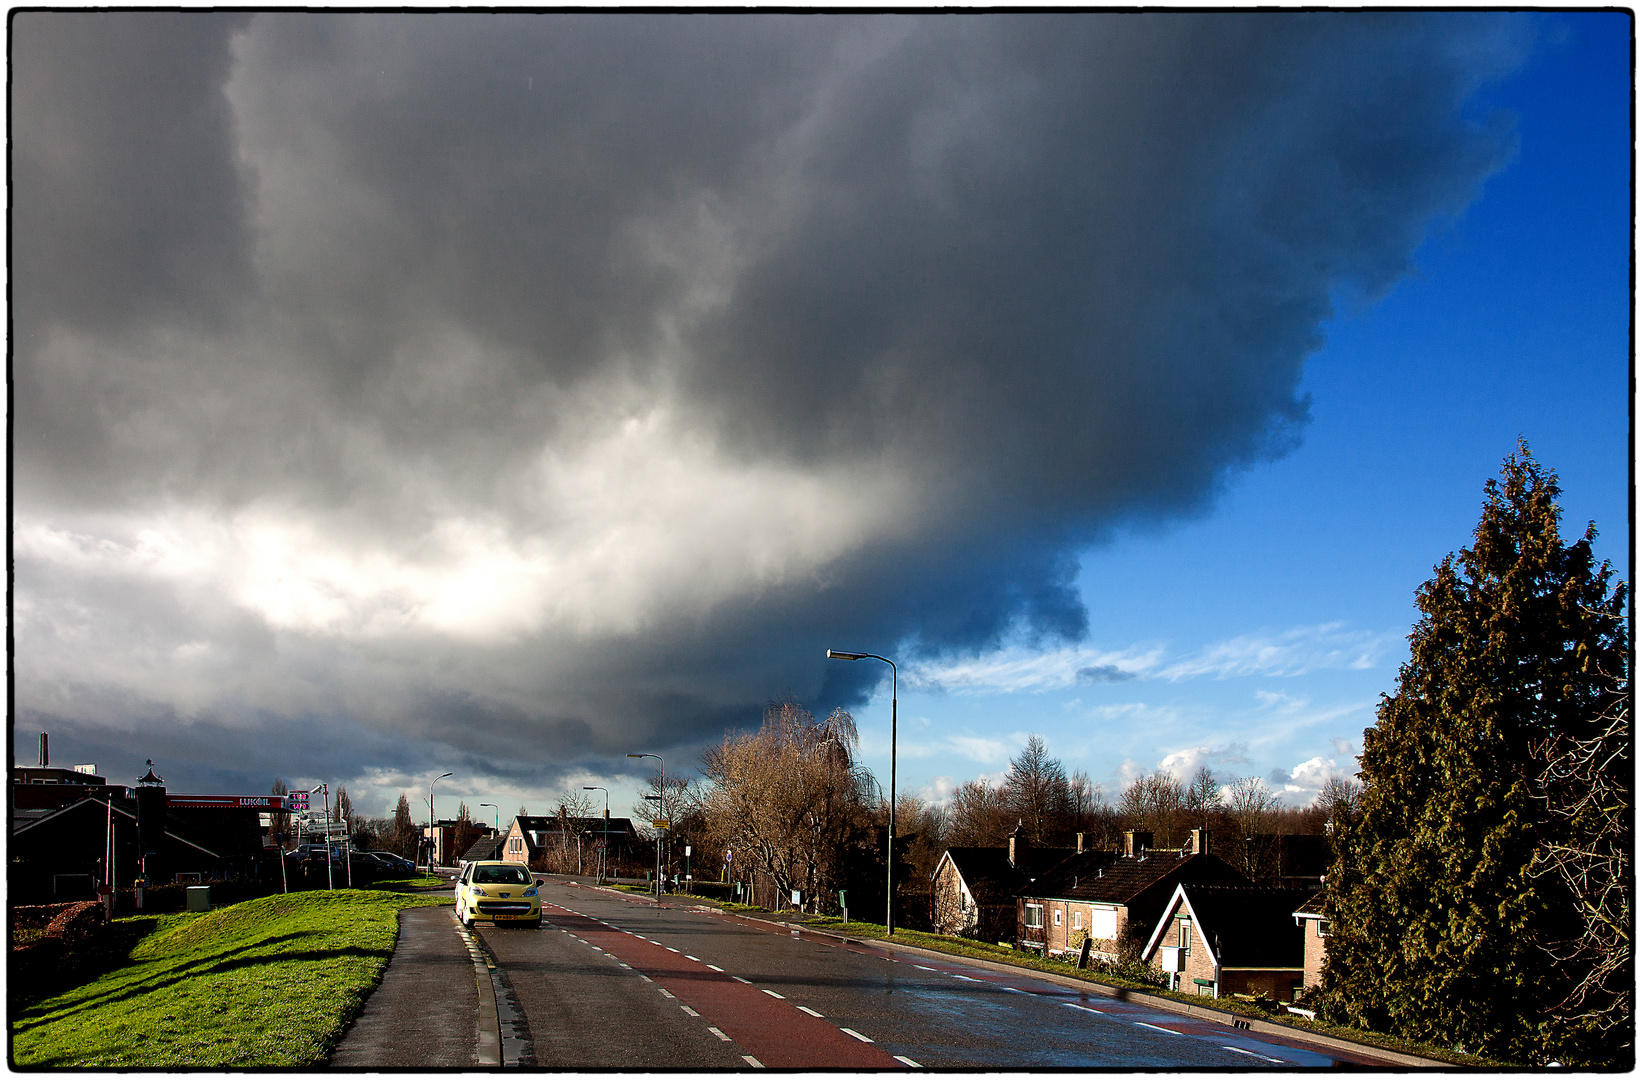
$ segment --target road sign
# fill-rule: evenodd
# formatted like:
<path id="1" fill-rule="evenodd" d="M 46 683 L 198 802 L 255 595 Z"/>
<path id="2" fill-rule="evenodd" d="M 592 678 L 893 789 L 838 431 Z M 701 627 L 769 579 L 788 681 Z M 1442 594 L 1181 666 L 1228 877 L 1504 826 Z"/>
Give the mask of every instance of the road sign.
<path id="1" fill-rule="evenodd" d="M 656 819 L 651 821 L 652 827 L 663 829 L 670 827 L 670 819 Z"/>

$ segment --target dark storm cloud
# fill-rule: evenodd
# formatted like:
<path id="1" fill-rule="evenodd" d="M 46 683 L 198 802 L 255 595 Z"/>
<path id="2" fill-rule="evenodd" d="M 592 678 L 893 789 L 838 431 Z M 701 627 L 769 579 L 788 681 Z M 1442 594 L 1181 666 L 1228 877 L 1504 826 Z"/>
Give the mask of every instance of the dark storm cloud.
<path id="1" fill-rule="evenodd" d="M 876 677 L 862 665 L 825 665 L 824 647 L 969 651 L 1003 637 L 1077 638 L 1088 623 L 1074 587 L 1076 551 L 1126 519 L 1192 511 L 1228 471 L 1285 451 L 1307 416 L 1297 383 L 1337 294 L 1389 289 L 1432 225 L 1461 210 L 1511 148 L 1507 128 L 1466 114 L 1469 93 L 1519 58 L 1521 21 L 1478 14 L 806 16 L 29 14 L 13 23 L 16 378 L 20 700 L 64 719 L 101 713 L 99 679 L 184 715 L 270 732 L 327 709 L 374 739 L 389 733 L 481 769 L 511 746 L 521 777 L 608 759 L 635 745 L 698 745 L 778 692 L 851 701 Z M 517 579 L 467 624 L 433 583 Z"/>

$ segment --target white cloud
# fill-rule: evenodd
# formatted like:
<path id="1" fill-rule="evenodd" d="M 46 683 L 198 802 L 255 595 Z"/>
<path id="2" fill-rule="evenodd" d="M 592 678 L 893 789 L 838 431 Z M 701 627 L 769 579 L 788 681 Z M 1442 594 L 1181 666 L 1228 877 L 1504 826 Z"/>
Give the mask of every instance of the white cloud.
<path id="1" fill-rule="evenodd" d="M 1191 747 L 1170 753 L 1159 761 L 1158 769 L 1182 781 L 1188 781 L 1203 766 L 1208 765 L 1212 772 L 1218 772 L 1217 765 L 1247 764 L 1249 760 L 1247 755 L 1248 745 L 1240 743 L 1234 743 L 1219 749 L 1206 746 Z"/>
<path id="2" fill-rule="evenodd" d="M 908 685 L 921 690 L 961 693 L 1013 693 L 1058 690 L 1089 682 L 1122 682 L 1142 676 L 1157 663 L 1162 653 L 1155 648 L 1144 650 L 1139 647 L 1121 651 L 1105 651 L 1076 647 L 1038 652 L 1015 646 L 970 660 L 912 665 L 906 675 Z"/>
<path id="3" fill-rule="evenodd" d="M 1220 678 L 1255 675 L 1286 677 L 1302 675 L 1320 669 L 1371 669 L 1400 637 L 1394 633 L 1345 630 L 1343 621 L 1295 628 L 1280 632 L 1244 635 L 1215 644 L 1159 670 L 1156 676 L 1174 681 L 1205 676 Z"/>
<path id="4" fill-rule="evenodd" d="M 1354 761 L 1343 767 L 1334 759 L 1317 756 L 1300 763 L 1289 770 L 1274 770 L 1272 777 L 1273 786 L 1279 796 L 1292 805 L 1303 806 L 1313 802 L 1330 779 L 1352 777 L 1356 770 Z"/>
<path id="5" fill-rule="evenodd" d="M 959 783 L 952 777 L 943 775 L 934 778 L 919 789 L 916 794 L 920 800 L 929 805 L 936 806 L 943 806 L 950 802 Z"/>

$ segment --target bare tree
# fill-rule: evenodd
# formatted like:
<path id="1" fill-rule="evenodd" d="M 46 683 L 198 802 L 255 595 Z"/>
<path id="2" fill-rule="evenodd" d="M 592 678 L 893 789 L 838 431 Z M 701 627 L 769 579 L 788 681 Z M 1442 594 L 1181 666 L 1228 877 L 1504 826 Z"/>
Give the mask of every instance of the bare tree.
<path id="1" fill-rule="evenodd" d="M 1243 777 L 1235 780 L 1227 787 L 1225 794 L 1226 815 L 1234 832 L 1229 844 L 1224 846 L 1230 862 L 1257 884 L 1275 884 L 1279 873 L 1277 832 L 1280 821 L 1281 802 L 1259 777 Z"/>
<path id="2" fill-rule="evenodd" d="M 768 705 L 758 733 L 731 737 L 702 755 L 707 786 L 702 796 L 703 823 L 718 848 L 734 851 L 735 865 L 768 874 L 782 896 L 795 887 L 808 896 L 831 899 L 842 881 L 849 847 L 865 845 L 873 778 L 853 759 L 858 738 L 851 714 L 839 708 L 821 722 L 795 701 L 783 700 Z"/>
<path id="3" fill-rule="evenodd" d="M 1016 822 L 1011 818 L 1002 792 L 979 778 L 960 785 L 955 792 L 948 815 L 947 840 L 950 847 L 1001 847 Z"/>
<path id="4" fill-rule="evenodd" d="M 289 838 L 291 815 L 287 813 L 273 813 L 271 817 L 270 831 L 285 838 L 279 846 L 283 847 L 288 846 L 290 842 Z M 282 778 L 276 777 L 272 783 L 271 794 L 277 796 L 284 796 L 289 794 L 286 782 Z"/>
<path id="5" fill-rule="evenodd" d="M 392 828 L 392 840 L 394 851 L 401 856 L 407 858 L 415 858 L 419 844 L 419 839 L 416 826 L 413 821 L 407 795 L 402 792 L 397 802 L 394 814 Z"/>
<path id="6" fill-rule="evenodd" d="M 1023 827 L 1033 843 L 1042 845 L 1064 840 L 1071 815 L 1071 800 L 1067 776 L 1060 761 L 1050 756 L 1043 738 L 1034 733 L 1011 763 L 1003 784 L 1004 804 Z"/>
<path id="7" fill-rule="evenodd" d="M 1137 777 L 1126 786 L 1120 796 L 1119 811 L 1126 828 L 1150 832 L 1157 847 L 1175 846 L 1182 843 L 1188 818 L 1186 811 L 1187 791 L 1185 785 L 1168 773 L 1159 770 L 1147 775 Z"/>
<path id="8" fill-rule="evenodd" d="M 1535 756 L 1545 763 L 1537 784 L 1553 827 L 1539 846 L 1532 873 L 1559 882 L 1567 896 L 1564 932 L 1539 945 L 1553 963 L 1576 976 L 1572 991 L 1549 1011 L 1561 1022 L 1606 1032 L 1632 1024 L 1630 859 L 1633 842 L 1631 819 L 1633 773 L 1631 762 L 1630 702 L 1628 681 L 1614 693 L 1586 738 L 1563 734 L 1544 740 L 1535 749 Z"/>

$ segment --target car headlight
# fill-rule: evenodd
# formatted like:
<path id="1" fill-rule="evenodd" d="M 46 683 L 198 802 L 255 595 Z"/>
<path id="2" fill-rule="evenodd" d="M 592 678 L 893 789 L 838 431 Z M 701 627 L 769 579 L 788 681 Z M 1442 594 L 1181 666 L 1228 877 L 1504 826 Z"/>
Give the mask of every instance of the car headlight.
<path id="1" fill-rule="evenodd" d="M 523 896 L 528 897 L 535 897 L 538 895 L 538 891 L 536 887 L 532 887 L 524 891 Z"/>

